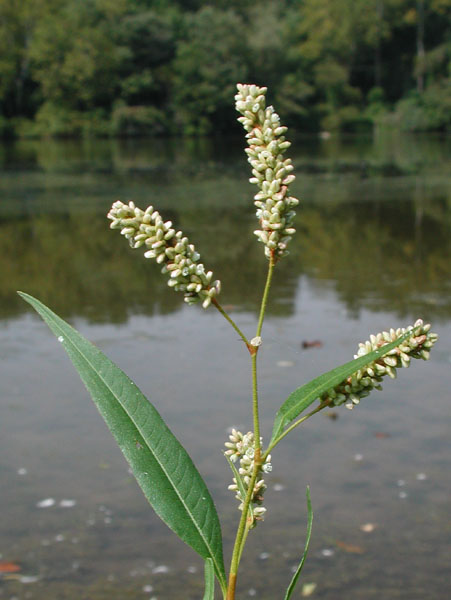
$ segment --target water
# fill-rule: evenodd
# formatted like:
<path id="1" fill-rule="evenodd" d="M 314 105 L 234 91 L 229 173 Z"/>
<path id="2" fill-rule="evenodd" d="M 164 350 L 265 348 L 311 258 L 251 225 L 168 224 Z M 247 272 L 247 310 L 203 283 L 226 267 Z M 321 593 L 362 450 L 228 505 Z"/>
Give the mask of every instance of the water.
<path id="1" fill-rule="evenodd" d="M 37 297 L 69 321 L 121 366 L 149 397 L 191 455 L 208 484 L 220 511 L 227 557 L 230 551 L 238 514 L 233 494 L 226 489 L 231 476 L 220 451 L 230 425 L 250 430 L 248 358 L 237 335 L 214 308 L 187 307 L 140 251 L 132 251 L 118 233 L 109 231 L 105 215 L 112 201 L 133 199 L 138 206 L 155 205 L 193 240 L 205 263 L 223 281 L 222 303 L 250 338 L 254 336 L 257 304 L 266 276 L 262 248 L 251 235 L 256 223 L 241 140 L 160 141 L 24 142 L 0 147 L 0 359 L 0 466 L 1 478 L 0 561 L 17 563 L 21 570 L 0 578 L 0 597 L 46 599 L 201 598 L 203 566 L 197 556 L 162 525 L 148 506 L 119 451 L 57 340 L 15 292 L 20 289 Z M 344 408 L 314 418 L 288 437 L 273 457 L 273 472 L 267 476 L 267 520 L 251 534 L 244 559 L 238 598 L 280 599 L 301 554 L 306 527 L 305 486 L 309 483 L 315 512 L 313 539 L 302 582 L 316 585 L 311 597 L 332 600 L 448 598 L 451 537 L 449 525 L 449 391 L 446 383 L 451 359 L 451 280 L 449 139 L 392 137 L 373 140 L 297 140 L 292 149 L 298 176 L 292 192 L 302 199 L 290 256 L 279 264 L 264 329 L 259 366 L 263 436 L 268 439 L 274 412 L 289 393 L 308 379 L 353 357 L 358 342 L 385 328 L 410 324 L 418 317 L 431 320 L 440 336 L 429 363 L 417 362 L 351 412 Z"/>

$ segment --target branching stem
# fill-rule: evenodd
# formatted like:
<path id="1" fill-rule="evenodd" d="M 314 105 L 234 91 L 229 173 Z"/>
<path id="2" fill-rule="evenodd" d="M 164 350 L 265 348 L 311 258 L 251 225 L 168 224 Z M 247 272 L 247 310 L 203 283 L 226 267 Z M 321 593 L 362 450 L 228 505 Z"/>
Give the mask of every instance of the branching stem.
<path id="1" fill-rule="evenodd" d="M 231 325 L 238 334 L 240 337 L 244 342 L 248 348 L 250 347 L 250 343 L 246 337 L 233 320 L 224 310 L 216 299 L 217 298 L 212 298 L 211 304 L 215 306 L 217 309 L 223 316 Z"/>

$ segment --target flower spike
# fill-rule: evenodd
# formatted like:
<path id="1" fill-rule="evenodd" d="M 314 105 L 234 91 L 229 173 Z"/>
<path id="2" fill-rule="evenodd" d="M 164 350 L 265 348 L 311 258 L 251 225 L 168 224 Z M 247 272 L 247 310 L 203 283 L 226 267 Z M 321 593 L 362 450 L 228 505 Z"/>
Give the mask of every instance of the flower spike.
<path id="1" fill-rule="evenodd" d="M 258 186 L 260 191 L 254 196 L 257 217 L 262 228 L 253 232 L 265 246 L 265 254 L 269 259 L 272 255 L 276 260 L 287 254 L 287 245 L 294 233 L 293 221 L 295 216 L 294 208 L 300 202 L 288 194 L 288 187 L 295 179 L 290 158 L 283 159 L 284 152 L 292 144 L 283 137 L 288 128 L 280 125 L 280 118 L 271 105 L 266 108 L 265 99 L 267 88 L 254 85 L 237 84 L 238 92 L 235 97 L 237 110 L 242 116 L 238 118 L 247 132 L 248 147 L 246 151 L 253 175 L 250 181 Z"/>
<path id="2" fill-rule="evenodd" d="M 245 497 L 242 495 L 247 493 L 254 469 L 254 433 L 250 432 L 243 434 L 233 428 L 229 438 L 230 441 L 225 443 L 227 449 L 224 454 L 234 463 L 239 459 L 239 467 L 237 477 L 233 477 L 233 483 L 227 488 L 236 493 L 235 497 L 240 502 L 238 509 L 242 511 L 244 506 Z M 253 520 L 252 527 L 255 527 L 258 521 L 263 521 L 267 509 L 262 505 L 263 499 L 263 494 L 267 487 L 263 478 L 257 478 L 254 487 L 252 495 L 252 508 Z M 260 468 L 259 477 L 261 472 L 268 473 L 272 471 L 271 456 L 267 455 L 264 463 Z M 240 478 L 240 482 L 236 481 L 238 476 Z"/>
<path id="3" fill-rule="evenodd" d="M 184 292 L 184 299 L 189 305 L 201 301 L 204 308 L 208 307 L 213 299 L 220 291 L 220 280 L 213 281 L 213 273 L 205 270 L 204 264 L 198 262 L 200 257 L 195 248 L 181 232 L 173 229 L 171 221 L 164 222 L 160 214 L 151 205 L 144 211 L 139 208 L 132 202 L 126 204 L 116 201 L 107 216 L 112 222 L 110 226 L 113 229 L 120 229 L 123 236 L 129 240 L 131 248 L 138 248 L 144 245 L 148 250 L 143 254 L 147 258 L 155 258 L 156 262 L 162 265 L 162 272 L 169 275 L 168 285 L 176 291 Z"/>
<path id="4" fill-rule="evenodd" d="M 393 329 L 370 336 L 370 340 L 360 344 L 358 351 L 354 358 L 358 358 L 380 348 L 389 343 L 394 341 L 408 331 L 412 331 L 412 336 L 403 341 L 400 345 L 391 350 L 388 354 L 351 375 L 347 380 L 324 393 L 320 398 L 320 402 L 336 406 L 344 404 L 349 409 L 360 403 L 361 398 L 368 396 L 372 389 L 382 390 L 381 383 L 386 375 L 393 379 L 396 377 L 396 369 L 409 367 L 411 359 L 429 360 L 430 350 L 438 338 L 437 334 L 430 332 L 431 324 L 425 324 L 419 318 L 412 327 Z"/>

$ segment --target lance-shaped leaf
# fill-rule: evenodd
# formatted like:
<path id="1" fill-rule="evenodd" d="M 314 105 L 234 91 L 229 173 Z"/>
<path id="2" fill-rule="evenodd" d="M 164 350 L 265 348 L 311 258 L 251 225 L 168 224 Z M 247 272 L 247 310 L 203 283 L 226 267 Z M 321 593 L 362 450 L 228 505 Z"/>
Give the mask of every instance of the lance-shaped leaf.
<path id="1" fill-rule="evenodd" d="M 402 335 L 394 341 L 386 344 L 382 346 L 378 349 L 356 359 L 350 361 L 316 378 L 292 392 L 282 405 L 276 415 L 270 444 L 272 448 L 275 442 L 283 432 L 284 428 L 297 417 L 317 399 L 324 393 L 343 382 L 354 373 L 386 355 L 394 348 L 398 346 L 405 340 L 413 336 L 415 331 L 415 327 Z"/>
<path id="2" fill-rule="evenodd" d="M 311 536 L 313 520 L 313 514 L 310 495 L 310 490 L 308 485 L 306 490 L 307 506 L 308 516 L 307 533 L 306 540 L 304 550 L 301 560 L 298 566 L 288 587 L 287 591 L 285 595 L 284 600 L 289 600 L 291 597 L 294 590 L 303 567 L 307 556 Z"/>
<path id="3" fill-rule="evenodd" d="M 110 360 L 97 348 L 43 304 L 28 294 L 18 293 L 37 311 L 60 341 L 81 377 L 92 398 L 132 469 L 133 473 L 146 497 L 160 518 L 185 542 L 205 559 L 211 559 L 222 590 L 227 586 L 223 562 L 221 529 L 215 506 L 206 485 L 186 451 L 168 428 L 157 411 L 132 381 Z"/>
<path id="4" fill-rule="evenodd" d="M 204 570 L 205 576 L 205 583 L 203 600 L 214 600 L 214 583 L 215 585 L 214 576 L 214 567 L 213 563 L 211 559 L 206 559 L 205 564 Z"/>

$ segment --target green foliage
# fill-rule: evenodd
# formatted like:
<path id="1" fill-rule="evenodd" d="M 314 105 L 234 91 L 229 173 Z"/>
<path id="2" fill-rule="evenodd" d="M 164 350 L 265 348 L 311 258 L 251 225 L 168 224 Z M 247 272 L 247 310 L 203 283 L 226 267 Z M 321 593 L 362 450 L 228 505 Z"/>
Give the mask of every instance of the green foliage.
<path id="1" fill-rule="evenodd" d="M 0 139 L 6 139 L 14 137 L 14 128 L 12 122 L 1 115 L 0 116 Z"/>
<path id="2" fill-rule="evenodd" d="M 214 503 L 204 482 L 187 453 L 167 427 L 159 414 L 130 379 L 98 349 L 38 300 L 24 293 L 19 293 L 42 317 L 67 352 L 97 407 L 131 467 L 134 475 L 144 494 L 160 518 L 185 542 L 205 559 L 211 559 L 217 577 L 223 587 L 225 586 L 225 573 L 223 563 L 221 530 Z"/>
<path id="3" fill-rule="evenodd" d="M 126 16 L 120 23 L 117 28 L 118 41 L 122 48 L 123 60 L 120 69 L 120 98 L 130 105 L 152 105 L 151 108 L 163 106 L 167 99 L 169 75 L 168 66 L 173 60 L 176 50 L 176 40 L 177 14 L 169 11 L 163 15 L 151 10 L 142 12 L 134 12 Z"/>
<path id="4" fill-rule="evenodd" d="M 111 6 L 99 0 L 83 3 L 73 1 L 62 2 L 58 10 L 49 10 L 38 20 L 30 46 L 30 57 L 34 79 L 39 86 L 45 100 L 72 110 L 87 110 L 97 107 L 104 107 L 109 105 L 114 97 L 119 81 L 119 68 L 122 58 L 122 51 L 111 34 L 111 28 L 120 15 L 116 9 L 109 11 Z"/>
<path id="5" fill-rule="evenodd" d="M 176 58 L 174 62 L 173 101 L 176 120 L 186 134 L 200 134 L 211 133 L 213 129 L 226 130 L 235 121 L 230 99 L 234 95 L 236 82 L 246 79 L 247 71 L 243 55 L 246 51 L 246 27 L 241 17 L 231 10 L 223 11 L 207 5 L 195 14 L 189 15 L 186 19 L 184 36 L 178 45 Z"/>
<path id="6" fill-rule="evenodd" d="M 110 121 L 105 109 L 99 108 L 88 111 L 83 111 L 67 108 L 56 102 L 46 102 L 39 109 L 32 124 L 28 124 L 24 133 L 24 137 L 87 137 L 91 136 L 102 137 L 110 135 Z"/>
<path id="7" fill-rule="evenodd" d="M 422 95 L 413 92 L 406 98 L 399 101 L 396 105 L 393 113 L 385 114 L 381 115 L 379 122 L 382 125 L 395 125 L 403 131 L 451 131 L 451 78 L 437 82 L 426 89 Z"/>
<path id="8" fill-rule="evenodd" d="M 303 131 L 323 129 L 356 132 L 384 123 L 408 130 L 447 130 L 449 126 L 449 68 L 451 52 L 448 30 L 449 0 L 436 0 L 418 5 L 407 0 L 279 0 L 191 2 L 142 2 L 135 0 L 23 0 L 19 2 L 0 0 L 0 113 L 10 124 L 0 127 L 0 135 L 48 135 L 56 136 L 105 135 L 160 135 L 168 133 L 202 134 L 228 130 L 232 120 L 229 100 L 235 82 L 250 79 L 270 86 L 285 121 Z M 384 90 L 383 106 L 369 98 L 374 87 Z M 57 107 L 54 123 L 42 123 L 47 107 Z M 31 128 L 19 119 L 37 119 L 37 128 Z M 104 111 L 99 124 L 99 115 L 82 116 L 100 109 Z M 411 99 L 413 90 L 419 91 L 419 98 Z"/>
<path id="9" fill-rule="evenodd" d="M 163 111 L 153 106 L 129 106 L 119 105 L 114 108 L 111 115 L 111 133 L 114 135 L 132 137 L 159 135 L 166 133 L 170 130 L 167 118 Z"/>

